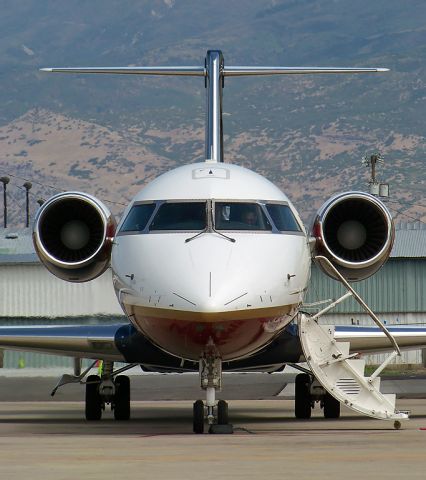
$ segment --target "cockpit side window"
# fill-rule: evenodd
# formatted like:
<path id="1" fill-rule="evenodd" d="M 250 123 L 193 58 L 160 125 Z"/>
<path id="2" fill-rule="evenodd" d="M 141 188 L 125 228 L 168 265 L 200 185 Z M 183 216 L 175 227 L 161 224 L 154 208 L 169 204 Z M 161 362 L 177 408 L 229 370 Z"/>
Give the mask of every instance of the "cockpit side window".
<path id="1" fill-rule="evenodd" d="M 297 221 L 288 205 L 278 204 L 274 204 L 266 204 L 266 207 L 269 214 L 276 227 L 280 231 L 285 231 L 300 232 L 301 229 Z"/>
<path id="2" fill-rule="evenodd" d="M 207 224 L 206 209 L 206 202 L 168 202 L 162 204 L 156 214 L 150 225 L 149 230 L 152 231 L 196 231 L 205 229 Z"/>
<path id="3" fill-rule="evenodd" d="M 145 204 L 137 204 L 132 207 L 125 220 L 119 232 L 130 232 L 132 231 L 139 232 L 144 230 L 155 208 L 155 203 L 147 203 Z"/>
<path id="4" fill-rule="evenodd" d="M 260 205 L 255 203 L 237 202 L 215 202 L 215 228 L 218 230 L 243 231 L 247 230 L 252 231 L 271 231 L 272 227 L 266 216 L 263 212 Z"/>

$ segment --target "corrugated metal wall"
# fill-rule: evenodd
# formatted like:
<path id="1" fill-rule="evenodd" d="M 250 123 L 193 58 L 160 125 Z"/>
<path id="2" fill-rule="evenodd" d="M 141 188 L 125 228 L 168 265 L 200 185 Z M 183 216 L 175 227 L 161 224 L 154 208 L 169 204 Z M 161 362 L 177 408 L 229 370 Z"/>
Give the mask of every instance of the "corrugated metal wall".
<path id="1" fill-rule="evenodd" d="M 85 283 L 72 283 L 60 280 L 52 275 L 40 264 L 13 264 L 9 265 L 0 265 L 0 317 L 56 317 L 67 316 L 71 317 L 102 314 L 108 315 L 121 314 L 122 312 L 113 289 L 110 269 L 93 281 Z"/>
<path id="2" fill-rule="evenodd" d="M 0 266 L 0 324 L 38 324 L 42 323 L 57 324 L 87 322 L 98 323 L 108 321 L 103 315 L 115 316 L 111 321 L 123 320 L 122 313 L 113 290 L 110 270 L 96 280 L 83 284 L 74 284 L 59 280 L 52 275 L 40 264 L 10 264 Z M 354 284 L 355 288 L 377 314 L 389 324 L 426 323 L 426 259 L 401 259 L 393 258 L 375 275 L 368 280 Z M 317 267 L 313 265 L 311 281 L 305 303 L 311 303 L 321 300 L 337 298 L 344 293 L 344 287 L 321 272 Z M 72 360 L 67 358 L 40 354 L 5 351 L 4 367 L 17 368 L 21 358 L 27 367 L 46 366 L 72 366 Z M 352 320 L 356 323 L 371 325 L 372 322 L 353 299 L 349 299 L 338 306 L 331 314 L 324 318 L 323 322 L 333 324 L 350 324 Z M 421 363 L 421 350 L 413 352 L 406 352 L 396 362 L 413 363 Z M 383 356 L 373 355 L 367 360 L 371 363 L 381 363 Z"/>
<path id="3" fill-rule="evenodd" d="M 373 276 L 364 281 L 352 284 L 355 289 L 375 313 L 414 312 L 426 312 L 426 259 L 391 259 Z M 323 274 L 318 267 L 313 266 L 310 284 L 305 302 L 312 303 L 320 300 L 335 299 L 346 293 L 344 287 L 339 283 Z M 332 311 L 338 313 L 360 313 L 364 311 L 352 297 L 339 305 Z"/>
<path id="4" fill-rule="evenodd" d="M 426 324 L 426 259 L 392 258 L 373 276 L 364 281 L 351 284 L 354 288 L 379 317 L 388 324 Z M 322 324 L 343 325 L 357 324 L 364 325 L 373 325 L 373 321 L 352 297 L 341 303 L 320 320 Z M 346 292 L 345 288 L 339 283 L 328 277 L 317 267 L 313 265 L 310 286 L 305 300 L 307 304 L 329 299 L 337 299 Z M 397 357 L 393 363 L 403 363 L 418 364 L 422 363 L 422 350 L 417 350 L 402 352 L 402 357 Z M 387 355 L 366 355 L 367 364 L 381 364 Z M 315 312 L 322 307 L 317 306 Z"/>

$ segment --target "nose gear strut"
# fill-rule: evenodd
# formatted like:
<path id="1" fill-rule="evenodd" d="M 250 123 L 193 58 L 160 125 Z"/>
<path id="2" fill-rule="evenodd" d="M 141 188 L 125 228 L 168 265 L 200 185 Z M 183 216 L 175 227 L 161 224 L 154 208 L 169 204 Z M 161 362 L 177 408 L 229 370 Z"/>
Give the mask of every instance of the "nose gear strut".
<path id="1" fill-rule="evenodd" d="M 233 433 L 233 426 L 229 423 L 227 402 L 223 400 L 216 401 L 216 391 L 221 391 L 222 381 L 222 360 L 211 338 L 199 360 L 199 375 L 201 388 L 206 391 L 206 400 L 205 405 L 202 400 L 197 400 L 193 406 L 193 432 L 200 434 L 204 432 L 204 425 L 206 419 L 209 426 L 209 433 Z"/>

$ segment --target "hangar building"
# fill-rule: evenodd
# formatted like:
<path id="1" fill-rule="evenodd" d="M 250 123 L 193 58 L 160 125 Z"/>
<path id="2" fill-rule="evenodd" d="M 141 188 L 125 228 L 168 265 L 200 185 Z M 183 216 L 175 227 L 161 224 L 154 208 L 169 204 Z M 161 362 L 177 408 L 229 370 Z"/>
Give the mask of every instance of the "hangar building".
<path id="1" fill-rule="evenodd" d="M 18 231 L 4 228 L 0 233 L 0 324 L 6 325 L 29 324 L 69 324 L 109 322 L 113 323 L 124 319 L 112 287 L 110 269 L 94 281 L 83 284 L 72 284 L 56 278 L 47 271 L 39 261 L 34 251 L 29 229 Z M 388 262 L 372 277 L 353 286 L 377 315 L 387 324 L 426 324 L 426 225 L 418 223 L 397 224 L 395 244 Z M 72 361 L 68 358 L 25 352 L 5 351 L 3 362 L 5 368 L 53 366 L 71 366 Z M 322 300 L 335 299 L 344 293 L 344 287 L 324 274 L 314 265 L 306 303 L 311 304 Z M 340 304 L 323 319 L 323 323 L 372 325 L 372 321 L 352 298 Z M 413 364 L 422 363 L 422 351 L 403 352 L 395 361 Z M 371 363 L 379 363 L 382 356 L 373 355 L 367 360 Z"/>

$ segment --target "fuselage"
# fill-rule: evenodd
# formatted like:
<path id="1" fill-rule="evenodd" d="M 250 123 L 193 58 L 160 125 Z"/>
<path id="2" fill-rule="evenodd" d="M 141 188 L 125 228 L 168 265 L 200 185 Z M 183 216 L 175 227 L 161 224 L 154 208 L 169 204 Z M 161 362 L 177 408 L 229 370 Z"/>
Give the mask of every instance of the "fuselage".
<path id="1" fill-rule="evenodd" d="M 198 360 L 208 343 L 214 344 L 223 360 L 239 359 L 254 353 L 269 343 L 295 316 L 302 301 L 309 277 L 311 260 L 307 236 L 300 218 L 284 193 L 263 177 L 247 169 L 231 164 L 211 164 L 207 162 L 182 166 L 159 177 L 138 193 L 126 210 L 118 227 L 112 251 L 112 265 L 115 290 L 122 308 L 136 328 L 167 352 L 185 359 Z"/>

